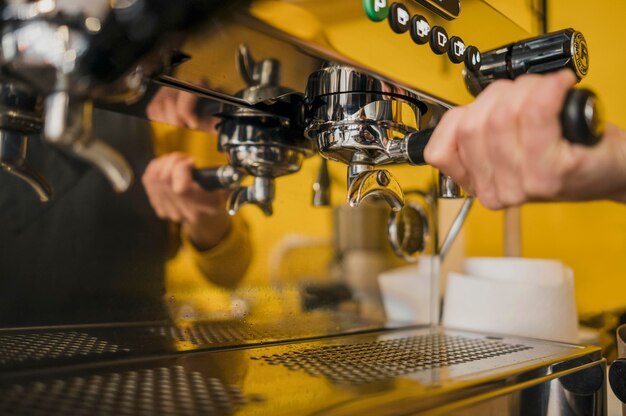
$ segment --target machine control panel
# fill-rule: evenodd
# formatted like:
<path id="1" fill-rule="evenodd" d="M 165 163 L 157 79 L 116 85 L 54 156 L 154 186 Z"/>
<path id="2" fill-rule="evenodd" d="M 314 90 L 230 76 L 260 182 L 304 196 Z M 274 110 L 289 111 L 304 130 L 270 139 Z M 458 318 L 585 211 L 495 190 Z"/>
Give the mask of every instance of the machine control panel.
<path id="1" fill-rule="evenodd" d="M 412 39 L 417 45 L 429 44 L 432 51 L 438 55 L 447 55 L 451 62 L 458 64 L 465 62 L 468 69 L 472 71 L 478 71 L 482 64 L 481 53 L 477 47 L 466 44 L 460 36 L 450 36 L 442 26 L 432 26 L 424 16 L 417 14 L 411 16 L 409 10 L 403 3 L 397 2 L 392 3 L 387 0 L 363 0 L 363 7 L 366 14 L 371 20 L 378 22 L 387 19 L 391 30 L 399 35 L 409 32 Z M 419 0 L 419 3 L 432 10 L 436 5 L 440 8 L 456 10 L 455 18 L 460 11 L 460 1 L 454 0 L 435 0 L 431 1 Z"/>

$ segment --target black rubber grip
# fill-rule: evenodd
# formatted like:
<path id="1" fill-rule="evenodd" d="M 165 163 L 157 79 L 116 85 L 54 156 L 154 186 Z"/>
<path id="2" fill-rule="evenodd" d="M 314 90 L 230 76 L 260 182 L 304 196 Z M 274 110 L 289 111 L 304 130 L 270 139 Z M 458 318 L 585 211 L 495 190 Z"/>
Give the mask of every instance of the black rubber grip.
<path id="1" fill-rule="evenodd" d="M 561 114 L 561 124 L 563 136 L 570 142 L 587 146 L 591 146 L 597 144 L 601 139 L 604 130 L 601 109 L 598 108 L 597 99 L 594 93 L 587 89 L 571 89 L 567 95 Z"/>
<path id="2" fill-rule="evenodd" d="M 435 129 L 425 129 L 418 132 L 414 133 L 407 137 L 407 146 L 406 150 L 409 161 L 412 165 L 425 165 L 426 163 L 424 156 L 424 151 Z"/>
<path id="3" fill-rule="evenodd" d="M 219 168 L 213 168 L 197 169 L 193 168 L 192 171 L 192 178 L 204 189 L 208 191 L 221 189 L 225 188 L 224 184 L 220 180 L 218 173 Z"/>
<path id="4" fill-rule="evenodd" d="M 591 91 L 586 89 L 573 89 L 567 94 L 560 118 L 563 137 L 569 142 L 586 146 L 592 146 L 596 144 L 601 140 L 603 132 L 602 119 L 595 94 Z M 407 156 L 411 164 L 416 165 L 422 165 L 426 164 L 424 157 L 424 151 L 433 133 L 434 129 L 426 129 L 407 136 Z"/>

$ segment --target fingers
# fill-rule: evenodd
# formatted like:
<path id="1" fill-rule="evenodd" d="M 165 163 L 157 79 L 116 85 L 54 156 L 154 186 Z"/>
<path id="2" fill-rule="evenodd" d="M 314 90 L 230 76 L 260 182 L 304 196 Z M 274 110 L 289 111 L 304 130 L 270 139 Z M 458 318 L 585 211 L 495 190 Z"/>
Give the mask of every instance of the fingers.
<path id="1" fill-rule="evenodd" d="M 193 129 L 197 129 L 199 126 L 199 119 L 195 112 L 195 109 L 197 101 L 197 97 L 191 93 L 180 91 L 176 99 L 176 107 L 177 113 L 180 118 L 184 124 L 186 126 Z"/>
<path id="2" fill-rule="evenodd" d="M 169 155 L 153 160 L 148 166 L 143 176 L 142 181 L 150 202 L 158 216 L 163 219 L 167 219 L 176 222 L 180 222 L 183 218 L 183 213 L 179 206 L 171 189 L 171 175 L 174 168 L 181 160 L 185 160 L 185 156 L 180 153 L 174 153 Z"/>
<path id="3" fill-rule="evenodd" d="M 524 193 L 520 176 L 522 155 L 519 149 L 521 145 L 519 137 L 519 114 L 525 111 L 527 98 L 534 91 L 541 80 L 541 76 L 529 76 L 521 78 L 507 90 L 497 96 L 488 123 L 486 131 L 486 156 L 491 162 L 494 171 L 493 182 L 495 201 L 489 204 L 489 208 L 497 209 L 509 206 L 516 206 L 524 202 Z"/>
<path id="4" fill-rule="evenodd" d="M 209 222 L 209 217 L 222 216 L 226 213 L 225 206 L 228 192 L 223 190 L 208 192 L 201 188 L 192 178 L 191 171 L 194 165 L 190 157 L 182 153 L 172 153 L 154 160 L 149 164 L 142 178 L 143 183 L 150 202 L 158 216 L 163 219 L 190 224 L 205 223 Z"/>
<path id="5" fill-rule="evenodd" d="M 199 127 L 200 121 L 195 112 L 195 108 L 197 101 L 197 97 L 190 93 L 166 87 L 162 87 L 155 95 L 152 100 L 148 105 L 146 111 L 147 115 L 150 120 L 195 129 Z"/>
<path id="6" fill-rule="evenodd" d="M 576 81 L 575 75 L 569 70 L 547 75 L 526 75 L 515 81 L 498 81 L 492 84 L 470 105 L 448 111 L 437 127 L 425 151 L 425 160 L 450 176 L 469 193 L 478 197 L 486 208 L 495 209 L 518 205 L 526 201 L 558 195 L 566 175 L 573 169 L 574 161 L 570 145 L 562 139 L 559 118 L 566 94 Z"/>
<path id="7" fill-rule="evenodd" d="M 522 184 L 528 200 L 537 200 L 552 199 L 561 195 L 565 181 L 565 177 L 574 166 L 574 161 L 572 157 L 572 147 L 567 141 L 563 139 L 559 115 L 562 109 L 566 95 L 576 81 L 575 75 L 569 69 L 557 73 L 544 76 L 538 86 L 525 102 L 528 110 L 520 115 L 519 126 L 519 135 L 522 146 L 521 152 L 523 156 L 522 169 L 524 173 Z"/>
<path id="8" fill-rule="evenodd" d="M 424 151 L 424 157 L 426 162 L 431 165 L 436 167 L 445 174 L 453 178 L 455 182 L 461 186 L 469 193 L 473 195 L 473 188 L 468 175 L 467 171 L 461 161 L 458 149 L 457 132 L 467 108 L 460 107 L 447 111 L 434 132 Z"/>

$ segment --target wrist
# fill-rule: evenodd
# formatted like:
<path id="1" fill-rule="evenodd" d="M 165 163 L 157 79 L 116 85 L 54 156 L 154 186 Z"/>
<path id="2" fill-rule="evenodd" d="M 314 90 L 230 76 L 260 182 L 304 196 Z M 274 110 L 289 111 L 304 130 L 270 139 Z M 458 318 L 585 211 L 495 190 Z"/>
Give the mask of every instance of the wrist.
<path id="1" fill-rule="evenodd" d="M 197 221 L 185 223 L 186 231 L 190 241 L 195 248 L 199 251 L 207 251 L 216 247 L 221 241 L 225 239 L 230 231 L 232 222 L 230 216 L 226 212 L 216 215 L 201 215 Z"/>
<path id="2" fill-rule="evenodd" d="M 622 130 L 613 125 L 609 125 L 605 134 L 605 140 L 610 140 L 613 145 L 614 167 L 613 171 L 615 176 L 613 179 L 615 183 L 615 189 L 610 199 L 616 202 L 626 203 L 626 133 Z"/>

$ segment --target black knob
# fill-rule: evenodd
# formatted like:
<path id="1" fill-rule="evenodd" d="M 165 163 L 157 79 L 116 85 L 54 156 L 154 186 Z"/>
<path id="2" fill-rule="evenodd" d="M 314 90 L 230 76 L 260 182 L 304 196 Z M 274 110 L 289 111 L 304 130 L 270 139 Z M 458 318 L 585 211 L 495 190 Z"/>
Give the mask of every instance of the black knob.
<path id="1" fill-rule="evenodd" d="M 482 57 L 481 53 L 477 47 L 471 45 L 467 47 L 465 58 L 465 64 L 466 68 L 470 71 L 477 71 L 481 68 L 482 62 Z"/>
<path id="2" fill-rule="evenodd" d="M 393 3 L 390 7 L 389 12 L 388 19 L 391 29 L 396 33 L 400 34 L 404 33 L 409 30 L 410 26 L 410 21 L 411 17 L 407 7 L 400 3 Z"/>
<path id="3" fill-rule="evenodd" d="M 442 55 L 448 52 L 449 39 L 447 33 L 445 29 L 439 26 L 435 26 L 431 29 L 429 42 L 430 46 L 435 54 Z"/>
<path id="4" fill-rule="evenodd" d="M 572 89 L 567 95 L 562 110 L 560 120 L 563 137 L 571 143 L 588 146 L 592 146 L 596 144 L 601 140 L 603 132 L 602 112 L 599 106 L 595 95 L 592 91 L 584 89 Z M 410 164 L 417 165 L 422 165 L 426 164 L 424 157 L 424 151 L 435 129 L 426 129 L 407 136 L 406 151 L 406 156 Z"/>
<path id="5" fill-rule="evenodd" d="M 449 58 L 453 63 L 458 64 L 464 62 L 466 54 L 466 46 L 462 39 L 458 36 L 454 36 L 450 38 L 449 43 L 448 54 Z"/>
<path id="6" fill-rule="evenodd" d="M 429 23 L 423 16 L 419 15 L 415 15 L 411 18 L 410 31 L 411 37 L 416 44 L 423 45 L 428 43 L 431 29 Z"/>
<path id="7" fill-rule="evenodd" d="M 582 33 L 570 28 L 514 43 L 483 53 L 481 58 L 482 64 L 478 69 L 467 64 L 466 82 L 471 93 L 476 95 L 492 82 L 499 79 L 514 79 L 521 75 L 529 73 L 546 73 L 568 68 L 575 72 L 579 80 L 587 75 L 589 67 L 589 53 L 586 41 Z"/>

